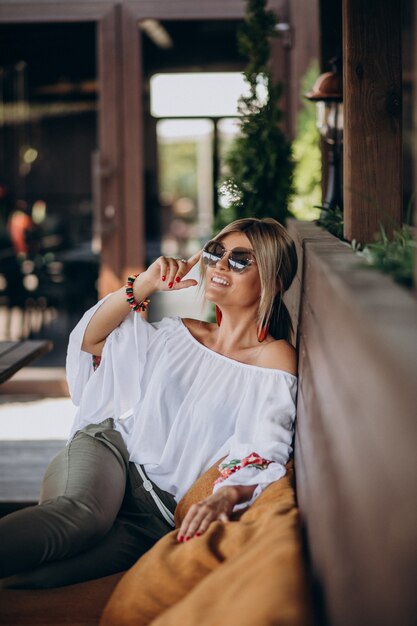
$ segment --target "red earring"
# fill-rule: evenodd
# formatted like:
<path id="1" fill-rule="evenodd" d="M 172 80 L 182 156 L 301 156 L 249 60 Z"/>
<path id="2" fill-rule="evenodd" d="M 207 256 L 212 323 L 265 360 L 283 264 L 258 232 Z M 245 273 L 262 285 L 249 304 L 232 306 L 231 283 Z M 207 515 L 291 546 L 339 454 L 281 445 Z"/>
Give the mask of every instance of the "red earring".
<path id="1" fill-rule="evenodd" d="M 263 326 L 258 334 L 258 342 L 263 342 L 267 336 L 269 331 L 269 324 L 267 324 Z"/>
<path id="2" fill-rule="evenodd" d="M 220 326 L 222 318 L 222 313 L 218 306 L 216 304 L 215 308 L 216 320 L 218 326 Z"/>

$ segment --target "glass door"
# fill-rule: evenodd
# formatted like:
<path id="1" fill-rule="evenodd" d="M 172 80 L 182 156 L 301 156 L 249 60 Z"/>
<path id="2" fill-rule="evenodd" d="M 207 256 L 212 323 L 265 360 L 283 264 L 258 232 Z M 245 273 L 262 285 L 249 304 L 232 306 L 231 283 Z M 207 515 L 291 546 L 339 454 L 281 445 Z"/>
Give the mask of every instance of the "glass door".
<path id="1" fill-rule="evenodd" d="M 61 331 L 95 300 L 99 258 L 92 250 L 92 156 L 97 149 L 97 113 L 96 28 L 93 22 L 76 23 L 29 23 L 0 25 L 0 230 L 0 339 L 12 339 L 37 335 L 56 318 L 55 324 Z M 58 352 L 62 332 L 54 337 Z M 62 365 L 62 353 L 56 360 Z"/>

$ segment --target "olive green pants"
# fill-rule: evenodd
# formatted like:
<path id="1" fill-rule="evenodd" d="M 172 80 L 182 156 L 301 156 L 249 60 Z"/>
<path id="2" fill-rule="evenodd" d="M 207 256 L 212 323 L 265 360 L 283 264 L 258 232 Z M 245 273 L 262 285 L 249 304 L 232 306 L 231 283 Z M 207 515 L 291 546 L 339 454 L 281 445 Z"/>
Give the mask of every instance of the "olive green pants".
<path id="1" fill-rule="evenodd" d="M 128 568 L 161 537 L 173 529 L 162 516 L 149 492 L 145 490 L 136 466 L 129 462 L 128 453 L 121 436 L 113 427 L 113 420 L 105 420 L 102 424 L 89 426 L 77 432 L 72 441 L 53 459 L 46 472 L 42 485 L 39 504 L 15 512 L 0 519 L 0 588 L 43 588 L 58 587 L 112 574 Z M 172 495 L 153 485 L 155 492 L 170 511 L 174 512 L 176 503 Z"/>

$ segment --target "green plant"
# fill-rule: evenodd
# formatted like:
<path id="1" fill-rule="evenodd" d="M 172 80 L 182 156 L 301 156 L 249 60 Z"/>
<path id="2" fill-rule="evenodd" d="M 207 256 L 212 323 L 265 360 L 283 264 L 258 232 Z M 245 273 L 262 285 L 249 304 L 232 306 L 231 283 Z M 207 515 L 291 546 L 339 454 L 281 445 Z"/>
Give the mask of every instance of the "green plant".
<path id="1" fill-rule="evenodd" d="M 316 126 L 316 105 L 304 98 L 304 94 L 310 89 L 319 73 L 318 63 L 315 59 L 310 66 L 301 81 L 300 97 L 301 107 L 297 117 L 297 123 L 296 136 L 292 144 L 293 155 L 295 163 L 293 180 L 294 184 L 294 192 L 291 198 L 290 209 L 298 219 L 313 220 L 317 217 L 317 206 L 321 201 L 321 163 L 320 136 Z"/>
<path id="2" fill-rule="evenodd" d="M 395 281 L 410 288 L 413 286 L 413 267 L 415 252 L 417 245 L 413 238 L 412 230 L 408 224 L 404 224 L 398 227 L 393 230 L 393 239 L 389 241 L 384 226 L 380 223 L 380 233 L 375 242 L 366 244 L 364 247 L 354 239 L 351 243 L 352 249 L 368 263 L 365 265 L 389 274 L 393 277 Z"/>
<path id="3" fill-rule="evenodd" d="M 394 224 L 392 241 L 388 237 L 383 224 L 379 221 L 379 231 L 374 236 L 374 242 L 363 244 L 355 239 L 349 242 L 353 251 L 366 262 L 359 266 L 375 269 L 391 275 L 395 281 L 409 288 L 413 287 L 413 265 L 417 244 L 413 237 L 413 233 L 410 224 L 412 201 L 410 201 L 407 211 L 406 221 L 403 225 Z M 334 210 L 323 207 L 318 207 L 328 212 L 325 218 L 316 220 L 316 223 L 342 240 L 347 241 L 343 236 L 343 213 L 337 206 Z"/>
<path id="4" fill-rule="evenodd" d="M 337 237 L 343 240 L 344 239 L 343 234 L 344 221 L 343 220 L 343 211 L 337 206 L 332 208 L 316 205 L 315 208 L 326 212 L 325 216 L 322 218 L 319 217 L 316 221 L 317 225 L 324 228 Z"/>
<path id="5" fill-rule="evenodd" d="M 227 198 L 227 205 L 220 209 L 215 225 L 216 229 L 236 218 L 251 216 L 257 217 L 272 216 L 281 221 L 292 214 L 288 208 L 288 201 L 292 187 L 292 175 L 293 165 L 290 145 L 280 127 L 282 112 L 278 104 L 283 89 L 281 83 L 274 83 L 268 65 L 270 54 L 270 46 L 269 39 L 276 34 L 274 29 L 277 19 L 273 12 L 265 9 L 266 0 L 247 0 L 246 17 L 238 33 L 238 45 L 240 51 L 248 60 L 244 75 L 249 87 L 249 95 L 240 97 L 238 108 L 241 118 L 241 132 L 234 142 L 225 160 L 228 172 L 220 187 L 223 196 Z"/>

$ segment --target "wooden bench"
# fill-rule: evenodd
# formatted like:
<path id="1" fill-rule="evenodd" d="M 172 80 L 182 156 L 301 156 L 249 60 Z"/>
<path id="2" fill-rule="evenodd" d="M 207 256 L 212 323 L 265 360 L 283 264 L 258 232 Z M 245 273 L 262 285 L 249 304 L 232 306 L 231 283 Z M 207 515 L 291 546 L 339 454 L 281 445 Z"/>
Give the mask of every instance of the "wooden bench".
<path id="1" fill-rule="evenodd" d="M 0 341 L 0 384 L 11 378 L 14 374 L 22 368 L 30 363 L 35 359 L 43 355 L 52 350 L 53 344 L 49 341 L 24 340 L 22 341 Z"/>
<path id="2" fill-rule="evenodd" d="M 299 378 L 295 456 L 297 496 L 309 554 L 309 567 L 316 584 L 317 598 L 323 600 L 318 624 L 336 626 L 414 626 L 417 613 L 417 595 L 414 590 L 417 577 L 417 504 L 415 496 L 417 481 L 417 422 L 416 418 L 417 394 L 415 375 L 417 368 L 417 301 L 410 293 L 394 284 L 389 277 L 358 267 L 358 258 L 348 246 L 311 223 L 289 220 L 288 228 L 298 248 L 299 270 L 293 285 L 285 296 L 296 330 L 294 340 L 299 356 Z M 0 620 L 0 624 L 97 624 L 104 596 L 110 596 L 116 577 L 59 590 L 36 592 L 9 591 L 0 593 L 0 603 L 31 608 L 15 609 L 13 621 Z M 91 589 L 102 586 L 94 615 L 86 609 L 84 617 L 79 610 Z M 255 604 L 251 623 L 257 622 Z"/>
<path id="3" fill-rule="evenodd" d="M 415 294 L 396 284 L 389 276 L 360 265 L 361 260 L 348 245 L 311 223 L 288 220 L 288 230 L 296 243 L 300 268 L 295 281 L 287 295 L 292 317 L 296 323 L 299 376 L 295 446 L 295 461 L 298 502 L 309 549 L 312 573 L 323 596 L 323 603 L 329 623 L 335 626 L 415 626 L 417 617 L 417 452 L 417 300 Z"/>

